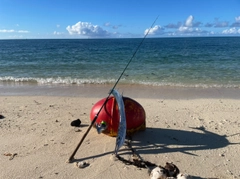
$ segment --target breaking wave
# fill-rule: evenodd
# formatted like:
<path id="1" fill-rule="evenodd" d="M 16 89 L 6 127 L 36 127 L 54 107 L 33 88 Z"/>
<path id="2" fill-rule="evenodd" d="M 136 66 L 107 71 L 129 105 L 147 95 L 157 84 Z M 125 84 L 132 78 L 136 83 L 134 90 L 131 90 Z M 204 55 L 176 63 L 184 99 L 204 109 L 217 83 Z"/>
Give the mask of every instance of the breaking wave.
<path id="1" fill-rule="evenodd" d="M 58 85 L 56 84 L 63 85 L 73 85 L 92 84 L 113 84 L 115 83 L 117 79 L 110 78 L 108 79 L 94 78 L 96 79 L 83 79 L 67 77 L 58 77 L 52 78 L 54 77 L 48 78 L 37 78 L 13 77 L 9 76 L 7 77 L 0 77 L 0 83 L 4 85 L 5 84 L 12 84 L 16 85 L 21 84 L 25 84 L 46 85 L 51 84 Z M 137 80 L 129 80 L 125 78 L 122 78 L 119 83 L 122 84 L 129 84 L 134 85 L 134 84 L 138 85 L 151 86 L 162 86 L 179 87 L 183 87 L 204 88 L 240 88 L 240 84 L 217 84 L 211 83 L 207 84 L 201 83 L 184 83 L 178 82 L 179 83 L 168 82 L 163 82 L 149 81 L 143 80 L 145 81 Z"/>
<path id="2" fill-rule="evenodd" d="M 114 83 L 115 81 L 115 79 L 80 79 L 68 77 L 61 78 L 63 77 L 51 78 L 27 78 L 23 77 L 19 78 L 11 77 L 0 77 L 0 82 L 7 83 L 19 83 L 44 84 L 64 84 L 68 85 L 73 84 L 101 84 Z"/>

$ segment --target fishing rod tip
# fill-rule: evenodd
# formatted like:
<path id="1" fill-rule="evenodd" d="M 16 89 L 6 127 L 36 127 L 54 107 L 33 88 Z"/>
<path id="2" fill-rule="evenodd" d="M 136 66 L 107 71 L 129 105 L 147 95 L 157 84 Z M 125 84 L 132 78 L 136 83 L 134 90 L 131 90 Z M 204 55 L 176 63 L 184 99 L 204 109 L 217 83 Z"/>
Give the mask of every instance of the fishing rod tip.
<path id="1" fill-rule="evenodd" d="M 74 160 L 74 158 L 68 158 L 70 159 L 66 160 L 66 163 L 72 163 Z"/>

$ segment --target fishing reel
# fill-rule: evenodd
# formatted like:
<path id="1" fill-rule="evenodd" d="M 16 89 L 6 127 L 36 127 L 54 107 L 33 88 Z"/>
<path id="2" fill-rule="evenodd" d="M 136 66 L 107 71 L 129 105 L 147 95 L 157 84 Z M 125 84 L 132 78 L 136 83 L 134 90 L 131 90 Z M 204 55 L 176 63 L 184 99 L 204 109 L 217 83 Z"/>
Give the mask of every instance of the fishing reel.
<path id="1" fill-rule="evenodd" d="M 102 133 L 103 131 L 107 129 L 108 126 L 106 122 L 104 121 L 99 122 L 101 123 L 96 123 L 96 127 L 98 134 Z"/>

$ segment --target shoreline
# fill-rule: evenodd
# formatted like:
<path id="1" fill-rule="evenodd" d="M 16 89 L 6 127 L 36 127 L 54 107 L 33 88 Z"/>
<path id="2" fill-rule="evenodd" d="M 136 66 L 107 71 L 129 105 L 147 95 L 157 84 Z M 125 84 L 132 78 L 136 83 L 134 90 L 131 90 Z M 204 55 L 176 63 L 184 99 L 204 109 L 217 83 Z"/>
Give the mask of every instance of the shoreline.
<path id="1" fill-rule="evenodd" d="M 133 85 L 118 84 L 115 89 L 124 95 L 133 98 L 144 98 L 157 99 L 155 98 L 164 99 L 192 99 L 211 98 L 216 99 L 220 98 L 229 99 L 240 99 L 240 88 L 223 88 L 214 87 L 210 88 L 194 87 L 183 87 L 161 86 Z M 72 97 L 95 98 L 103 98 L 107 96 L 113 86 L 114 85 L 92 84 L 87 84 L 85 85 L 0 85 L 0 96 L 61 96 Z"/>

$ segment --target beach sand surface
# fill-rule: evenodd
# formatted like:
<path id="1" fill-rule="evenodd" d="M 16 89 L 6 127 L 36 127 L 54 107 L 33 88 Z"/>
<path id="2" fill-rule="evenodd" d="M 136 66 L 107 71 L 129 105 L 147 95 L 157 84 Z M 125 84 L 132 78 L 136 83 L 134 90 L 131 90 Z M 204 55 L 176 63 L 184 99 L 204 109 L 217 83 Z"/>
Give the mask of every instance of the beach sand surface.
<path id="1" fill-rule="evenodd" d="M 120 161 L 112 159 L 112 154 L 115 147 L 116 138 L 101 134 L 97 134 L 96 128 L 92 128 L 79 149 L 76 154 L 74 162 L 66 163 L 68 159 L 77 145 L 90 124 L 89 114 L 92 107 L 96 102 L 100 100 L 99 96 L 90 97 L 89 95 L 64 96 L 40 95 L 14 95 L 8 94 L 0 96 L 0 115 L 5 116 L 0 121 L 0 178 L 10 179 L 23 178 L 42 178 L 46 179 L 51 178 L 96 179 L 102 178 L 107 179 L 114 179 L 116 178 L 129 179 L 133 178 L 144 179 L 150 178 L 147 169 L 141 169 L 131 165 L 127 165 Z M 166 162 L 173 162 L 180 170 L 180 172 L 190 174 L 193 179 L 210 178 L 228 179 L 233 178 L 240 178 L 240 159 L 239 155 L 240 147 L 240 100 L 222 96 L 215 96 L 212 98 L 208 96 L 200 97 L 193 96 L 188 98 L 187 94 L 182 98 L 157 95 L 153 97 L 133 95 L 134 99 L 144 107 L 146 114 L 146 130 L 132 135 L 132 145 L 138 155 L 147 161 L 164 166 Z M 120 149 L 119 154 L 126 159 L 131 158 L 131 152 L 124 146 Z M 86 161 L 89 165 L 84 168 L 76 168 L 75 162 Z M 78 119 L 82 121 L 80 128 L 70 126 L 71 121 Z M 14 157 L 9 156 L 14 153 Z"/>

